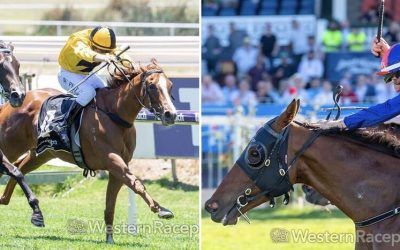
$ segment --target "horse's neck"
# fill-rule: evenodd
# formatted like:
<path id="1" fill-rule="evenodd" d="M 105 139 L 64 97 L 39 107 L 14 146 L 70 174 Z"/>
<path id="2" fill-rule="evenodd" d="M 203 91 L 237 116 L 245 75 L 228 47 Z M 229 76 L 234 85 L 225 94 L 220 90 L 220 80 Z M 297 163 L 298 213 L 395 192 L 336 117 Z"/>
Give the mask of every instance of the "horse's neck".
<path id="1" fill-rule="evenodd" d="M 350 142 L 335 138 L 321 136 L 309 147 L 300 159 L 295 166 L 295 172 L 293 181 L 304 183 L 313 187 L 351 218 L 355 221 L 363 220 L 381 213 L 400 205 L 393 203 L 400 202 L 400 194 L 395 188 L 398 184 L 398 178 L 400 171 L 400 160 L 394 158 L 390 156 L 361 147 Z M 297 126 L 293 126 L 289 142 L 289 151 L 292 155 L 299 150 L 309 137 L 310 133 L 303 128 Z M 383 189 L 391 189 L 392 191 L 382 193 Z"/>
<path id="2" fill-rule="evenodd" d="M 104 106 L 107 111 L 115 113 L 121 118 L 129 123 L 133 123 L 142 108 L 141 104 L 139 102 L 135 96 L 134 91 L 137 91 L 137 86 L 132 85 L 128 84 L 125 84 L 120 86 L 113 89 L 103 89 L 99 94 L 99 98 L 102 106 Z"/>

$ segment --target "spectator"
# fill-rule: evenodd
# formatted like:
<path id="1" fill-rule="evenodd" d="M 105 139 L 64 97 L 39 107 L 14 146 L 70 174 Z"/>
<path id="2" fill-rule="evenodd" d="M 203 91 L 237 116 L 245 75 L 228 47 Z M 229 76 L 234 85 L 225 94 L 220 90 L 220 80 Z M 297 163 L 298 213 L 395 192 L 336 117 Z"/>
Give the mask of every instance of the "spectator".
<path id="1" fill-rule="evenodd" d="M 306 90 L 305 89 L 305 85 L 302 79 L 299 75 L 296 74 L 290 78 L 288 87 L 286 87 L 285 91 L 282 96 L 281 101 L 282 99 L 281 103 L 285 104 L 290 103 L 290 101 L 294 98 L 299 98 L 303 104 L 307 104 L 308 102 L 308 95 Z"/>
<path id="2" fill-rule="evenodd" d="M 274 86 L 274 88 L 279 88 L 279 83 L 282 79 L 291 77 L 296 71 L 292 63 L 291 63 L 289 58 L 285 55 L 283 55 L 280 63 L 273 71 L 272 75 L 272 79 Z"/>
<path id="3" fill-rule="evenodd" d="M 311 35 L 307 37 L 307 51 L 314 51 L 316 58 L 323 60 L 323 54 L 321 46 L 316 43 L 316 41 L 315 36 Z"/>
<path id="4" fill-rule="evenodd" d="M 313 105 L 319 106 L 328 105 L 333 105 L 334 103 L 333 98 L 332 85 L 328 80 L 324 80 L 322 84 L 322 88 L 320 92 L 315 95 L 313 99 Z"/>
<path id="5" fill-rule="evenodd" d="M 279 96 L 274 90 L 273 86 L 271 82 L 272 81 L 259 81 L 257 84 L 257 90 L 256 94 L 258 102 L 261 103 L 275 103 L 279 102 L 280 97 Z"/>
<path id="6" fill-rule="evenodd" d="M 346 44 L 348 35 L 352 32 L 351 31 L 350 24 L 348 20 L 345 20 L 340 23 L 340 28 L 342 36 L 346 41 L 343 41 L 341 50 L 347 50 L 347 44 Z"/>
<path id="7" fill-rule="evenodd" d="M 239 89 L 233 92 L 230 97 L 231 102 L 236 105 L 248 105 L 253 106 L 257 104 L 257 100 L 255 95 L 253 91 L 250 90 L 250 86 L 249 81 L 245 78 L 244 78 L 240 81 L 239 88 Z"/>
<path id="8" fill-rule="evenodd" d="M 375 87 L 376 93 L 375 101 L 378 103 L 382 103 L 398 95 L 399 94 L 395 92 L 393 87 L 389 84 L 387 84 L 380 78 L 375 74 L 374 75 L 373 73 L 371 83 L 372 81 Z"/>
<path id="9" fill-rule="evenodd" d="M 224 97 L 220 87 L 217 83 L 215 83 L 210 75 L 205 75 L 203 76 L 202 85 L 202 92 L 201 90 L 202 96 L 202 103 L 207 104 L 220 104 L 224 102 Z"/>
<path id="10" fill-rule="evenodd" d="M 358 101 L 357 96 L 353 91 L 352 87 L 349 81 L 341 81 L 343 88 L 341 95 L 341 103 L 346 105 L 352 103 L 357 103 Z"/>
<path id="11" fill-rule="evenodd" d="M 341 31 L 340 31 L 338 26 L 336 22 L 334 21 L 330 21 L 327 28 L 323 34 L 322 42 L 324 47 L 325 52 L 332 52 L 339 51 L 342 45 L 343 40 Z"/>
<path id="12" fill-rule="evenodd" d="M 384 35 L 384 39 L 386 40 L 388 44 L 394 44 L 398 42 L 398 35 L 400 31 L 400 28 L 398 23 L 396 22 L 391 22 L 391 23 L 388 30 Z"/>
<path id="13" fill-rule="evenodd" d="M 298 74 L 303 78 L 304 82 L 308 83 L 309 82 L 311 78 L 319 78 L 323 76 L 324 68 L 323 63 L 321 59 L 315 57 L 315 53 L 313 51 L 309 51 L 306 56 L 304 56 L 299 66 L 298 70 Z"/>
<path id="14" fill-rule="evenodd" d="M 260 50 L 261 52 L 266 58 L 269 62 L 271 69 L 273 66 L 273 59 L 276 55 L 278 51 L 278 47 L 277 40 L 276 36 L 272 33 L 271 26 L 269 23 L 266 23 L 265 29 L 265 33 L 261 36 L 260 43 Z"/>
<path id="15" fill-rule="evenodd" d="M 359 102 L 370 103 L 374 101 L 376 94 L 375 87 L 370 83 L 373 82 L 369 80 L 367 76 L 363 75 L 359 75 L 357 78 L 356 84 L 355 93 Z"/>
<path id="16" fill-rule="evenodd" d="M 237 90 L 236 81 L 235 75 L 229 74 L 227 75 L 226 75 L 224 79 L 224 83 L 222 89 L 223 95 L 227 102 L 228 101 L 230 100 L 228 99 L 231 95 L 231 94 Z"/>
<path id="17" fill-rule="evenodd" d="M 239 77 L 241 77 L 245 75 L 256 63 L 258 54 L 258 50 L 251 45 L 250 42 L 250 38 L 246 36 L 243 40 L 243 46 L 239 47 L 235 52 L 233 56 L 233 60 L 236 64 Z"/>
<path id="18" fill-rule="evenodd" d="M 307 91 L 307 95 L 309 99 L 313 99 L 317 94 L 321 92 L 321 80 L 318 78 L 314 78 L 310 80 L 309 88 L 305 91 Z"/>
<path id="19" fill-rule="evenodd" d="M 347 37 L 347 46 L 350 52 L 361 52 L 366 50 L 366 46 L 365 48 L 366 42 L 366 34 L 358 28 L 353 28 L 352 27 L 351 32 Z"/>
<path id="20" fill-rule="evenodd" d="M 248 74 L 251 78 L 251 89 L 254 91 L 256 91 L 258 82 L 264 78 L 266 76 L 267 72 L 266 70 L 264 57 L 260 54 L 257 58 L 257 62 L 256 65 L 249 70 Z"/>
<path id="21" fill-rule="evenodd" d="M 305 88 L 306 86 L 306 84 L 304 80 L 301 75 L 297 74 L 295 74 L 291 79 L 293 83 L 292 84 L 296 89 L 297 96 L 296 97 L 300 99 L 304 103 L 308 103 L 309 99 L 308 94 Z"/>
<path id="22" fill-rule="evenodd" d="M 230 25 L 230 29 L 229 40 L 229 50 L 231 51 L 231 55 L 235 52 L 237 48 L 241 47 L 243 44 L 243 38 L 247 36 L 247 35 L 246 31 L 238 29 L 236 29 L 236 27 L 234 23 L 232 22 L 228 25 Z"/>
<path id="23" fill-rule="evenodd" d="M 296 20 L 292 20 L 291 26 L 290 41 L 290 46 L 291 46 L 294 57 L 294 61 L 295 65 L 298 65 L 302 57 L 307 51 L 307 34 L 303 31 L 301 29 L 299 22 Z"/>
<path id="24" fill-rule="evenodd" d="M 221 51 L 221 47 L 219 39 L 215 36 L 214 32 L 214 28 L 211 24 L 209 27 L 208 25 L 208 35 L 206 39 L 203 47 L 204 55 L 205 58 L 207 63 L 207 70 L 210 74 L 214 74 L 215 72 L 216 65 L 218 61 L 218 57 Z"/>

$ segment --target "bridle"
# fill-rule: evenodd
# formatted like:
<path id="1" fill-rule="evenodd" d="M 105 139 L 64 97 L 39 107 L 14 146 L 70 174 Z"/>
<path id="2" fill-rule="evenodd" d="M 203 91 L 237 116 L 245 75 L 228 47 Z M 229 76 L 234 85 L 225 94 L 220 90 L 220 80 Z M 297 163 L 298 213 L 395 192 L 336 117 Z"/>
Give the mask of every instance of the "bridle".
<path id="1" fill-rule="evenodd" d="M 294 189 L 289 178 L 289 171 L 299 158 L 318 137 L 321 133 L 317 131 L 313 133 L 299 151 L 295 155 L 288 165 L 287 152 L 290 126 L 288 126 L 278 133 L 273 130 L 271 126 L 277 117 L 265 124 L 258 131 L 242 154 L 236 162 L 261 190 L 261 192 L 251 196 L 252 188 L 246 188 L 242 195 L 239 195 L 234 206 L 247 222 L 250 222 L 249 218 L 240 210 L 250 202 L 256 200 L 261 197 L 265 196 L 269 198 L 271 207 L 275 207 L 275 198 L 284 195 L 283 204 L 288 205 L 290 197 L 290 191 Z M 248 159 L 250 151 L 254 149 L 254 145 L 261 145 L 261 149 L 265 150 L 265 158 L 259 160 L 256 167 Z M 266 145 L 266 141 L 273 142 L 271 145 Z M 260 151 L 258 154 L 263 155 Z M 273 180 L 271 185 L 271 180 Z"/>
<path id="2" fill-rule="evenodd" d="M 251 196 L 252 188 L 246 188 L 243 193 L 237 197 L 235 205 L 230 210 L 235 208 L 246 221 L 250 223 L 249 217 L 240 210 L 250 202 L 256 200 L 261 197 L 265 196 L 270 199 L 270 206 L 274 208 L 275 202 L 274 198 L 284 195 L 283 204 L 286 205 L 289 203 L 290 191 L 293 191 L 293 186 L 290 181 L 289 176 L 289 170 L 293 167 L 296 162 L 320 135 L 331 134 L 336 128 L 325 130 L 318 129 L 311 130 L 311 134 L 299 151 L 296 152 L 289 164 L 287 160 L 288 139 L 290 126 L 288 126 L 278 133 L 273 130 L 271 125 L 277 118 L 277 117 L 267 123 L 258 131 L 242 154 L 236 162 L 253 181 L 256 186 L 260 188 L 261 192 Z M 265 154 L 266 159 L 262 159 L 257 167 L 251 166 L 255 161 L 247 160 L 249 152 L 252 148 L 252 144 L 257 143 L 262 145 L 254 149 L 264 149 L 268 150 L 268 146 L 264 144 L 268 141 L 275 140 L 268 156 Z M 354 222 L 356 227 L 360 228 L 368 226 L 400 214 L 400 207 L 398 207 L 378 215 L 359 222 Z M 293 122 L 305 128 L 307 125 L 296 121 Z M 267 184 L 272 181 L 272 185 Z"/>
<path id="3" fill-rule="evenodd" d="M 150 94 L 155 85 L 154 83 L 151 83 L 147 85 L 146 82 L 147 78 L 154 74 L 159 74 L 164 73 L 163 70 L 159 69 L 153 69 L 155 70 L 150 70 L 139 73 L 140 77 L 140 82 L 141 86 L 140 93 L 140 98 L 137 94 L 136 91 L 133 91 L 136 99 L 142 107 L 147 109 L 155 115 L 156 117 L 161 118 L 162 114 L 163 107 L 155 107 Z M 125 72 L 113 61 L 112 63 L 116 69 L 120 72 L 128 83 L 133 87 L 133 83 L 129 76 L 125 74 Z M 127 62 L 132 65 L 130 66 L 134 69 L 133 63 L 130 61 L 126 59 L 121 59 L 120 62 Z M 149 104 L 148 108 L 145 104 L 144 104 L 147 98 L 149 102 Z M 110 73 L 109 71 L 110 75 L 113 75 Z M 159 111 L 157 110 L 161 110 L 161 112 Z"/>

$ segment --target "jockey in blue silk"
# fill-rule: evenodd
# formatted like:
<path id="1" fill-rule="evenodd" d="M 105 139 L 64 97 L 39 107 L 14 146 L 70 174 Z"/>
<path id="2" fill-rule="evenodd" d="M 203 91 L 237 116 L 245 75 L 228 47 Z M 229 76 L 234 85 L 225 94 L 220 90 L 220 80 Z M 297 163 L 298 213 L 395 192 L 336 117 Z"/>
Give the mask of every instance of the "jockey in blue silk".
<path id="1" fill-rule="evenodd" d="M 336 128 L 349 129 L 354 129 L 374 126 L 391 119 L 400 114 L 400 42 L 390 47 L 386 41 L 381 38 L 379 42 L 375 37 L 371 47 L 371 52 L 376 56 L 381 56 L 382 60 L 381 65 L 381 70 L 376 74 L 383 76 L 386 83 L 393 82 L 394 89 L 399 95 L 382 103 L 375 105 L 344 118 L 345 119 L 334 121 L 323 121 L 318 124 L 322 129 Z"/>

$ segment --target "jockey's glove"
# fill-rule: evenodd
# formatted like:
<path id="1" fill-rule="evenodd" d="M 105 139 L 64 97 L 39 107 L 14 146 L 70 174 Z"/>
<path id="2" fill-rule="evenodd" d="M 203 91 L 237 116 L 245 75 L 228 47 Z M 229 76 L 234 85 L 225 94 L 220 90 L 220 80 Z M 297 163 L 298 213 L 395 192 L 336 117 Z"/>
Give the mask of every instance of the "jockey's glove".
<path id="1" fill-rule="evenodd" d="M 341 120 L 331 121 L 321 121 L 315 124 L 312 124 L 322 129 L 327 129 L 336 128 L 345 129 L 347 128 L 345 123 L 343 119 L 339 119 Z"/>
<path id="2" fill-rule="evenodd" d="M 94 57 L 94 61 L 99 62 L 103 62 L 112 63 L 110 62 L 115 61 L 115 56 L 111 55 L 97 54 Z"/>

